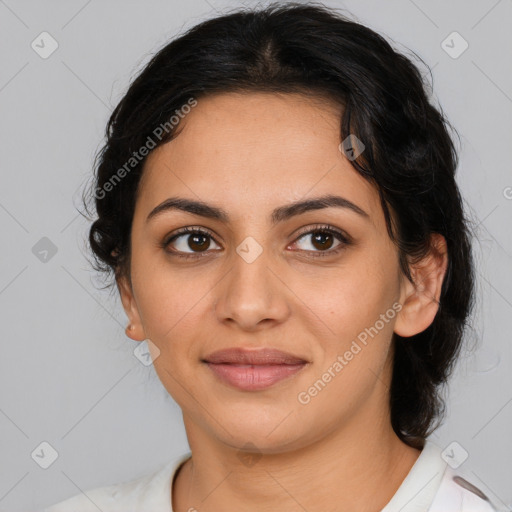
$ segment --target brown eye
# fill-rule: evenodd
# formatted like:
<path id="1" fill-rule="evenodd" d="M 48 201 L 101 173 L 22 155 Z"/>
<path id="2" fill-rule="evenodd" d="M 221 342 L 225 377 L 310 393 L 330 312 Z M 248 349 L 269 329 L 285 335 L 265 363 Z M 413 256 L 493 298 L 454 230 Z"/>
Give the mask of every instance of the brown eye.
<path id="1" fill-rule="evenodd" d="M 199 234 L 190 234 L 187 238 L 188 247 L 193 250 L 198 250 L 202 252 L 208 248 L 210 244 L 207 235 Z"/>
<path id="2" fill-rule="evenodd" d="M 299 241 L 303 239 L 307 240 L 309 236 L 309 248 L 307 243 L 303 243 L 301 250 L 312 253 L 312 257 L 336 254 L 351 243 L 348 237 L 336 229 L 328 226 L 320 226 L 302 233 L 294 244 L 299 245 Z M 337 245 L 334 244 L 338 241 Z"/>
<path id="3" fill-rule="evenodd" d="M 312 244 L 317 248 L 321 250 L 324 249 L 330 249 L 334 242 L 334 237 L 332 234 L 324 232 L 316 232 L 312 238 Z"/>
<path id="4" fill-rule="evenodd" d="M 189 257 L 206 251 L 210 248 L 213 237 L 206 231 L 196 228 L 184 228 L 162 243 L 162 247 L 172 254 L 178 256 Z M 173 244 L 174 249 L 169 249 L 167 248 Z"/>

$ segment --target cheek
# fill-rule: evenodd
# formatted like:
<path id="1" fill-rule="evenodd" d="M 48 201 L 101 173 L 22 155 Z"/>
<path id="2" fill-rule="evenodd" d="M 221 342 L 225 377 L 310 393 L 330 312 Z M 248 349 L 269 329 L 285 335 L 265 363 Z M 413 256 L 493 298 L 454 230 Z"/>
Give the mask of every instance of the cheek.
<path id="1" fill-rule="evenodd" d="M 383 381 L 379 377 L 389 357 L 394 324 L 397 312 L 394 296 L 381 284 L 377 286 L 374 280 L 372 285 L 365 288 L 353 288 L 347 280 L 344 287 L 332 285 L 331 289 L 326 291 L 332 300 L 326 322 L 332 332 L 316 347 L 317 367 L 315 374 L 309 385 L 315 388 L 317 379 L 325 383 L 329 391 L 320 393 L 322 397 L 315 399 L 318 407 L 328 407 L 332 403 L 343 403 L 340 410 L 346 411 L 360 403 Z"/>
<path id="2" fill-rule="evenodd" d="M 171 272 L 171 265 L 149 265 L 140 271 L 133 283 L 146 336 L 154 345 L 153 367 L 163 385 L 169 394 L 182 407 L 190 403 L 190 392 L 194 396 L 201 393 L 196 389 L 195 375 L 199 357 L 197 349 L 201 344 L 202 333 L 198 332 L 204 318 L 205 293 L 200 282 L 187 280 L 182 277 L 183 273 Z"/>
<path id="3" fill-rule="evenodd" d="M 391 266 L 384 266 L 373 258 L 368 258 L 367 262 L 362 255 L 354 264 L 341 267 L 330 274 L 327 279 L 323 279 L 322 286 L 314 293 L 309 293 L 310 301 L 315 297 L 315 310 L 328 312 L 327 322 L 334 332 L 339 333 L 354 335 L 360 330 L 371 325 L 384 313 L 389 309 L 399 296 L 399 290 L 396 269 Z"/>
<path id="4" fill-rule="evenodd" d="M 328 340 L 318 347 L 317 355 L 322 371 L 328 371 L 337 375 L 336 382 L 332 387 L 345 396 L 345 392 L 358 394 L 372 386 L 375 380 L 375 375 L 379 375 L 388 357 L 397 311 L 400 307 L 398 303 L 399 291 L 396 268 L 392 258 L 379 260 L 370 256 L 366 259 L 361 255 L 356 263 L 338 269 L 330 278 L 325 280 L 320 293 L 309 297 L 316 297 L 316 304 L 310 307 L 316 311 L 329 328 Z"/>
<path id="5" fill-rule="evenodd" d="M 154 339 L 157 345 L 166 345 L 181 337 L 184 332 L 193 332 L 194 324 L 197 328 L 198 317 L 200 317 L 208 296 L 208 291 L 212 289 L 214 284 L 213 279 L 205 279 L 198 267 L 189 269 L 172 262 L 163 249 L 159 248 L 149 249 L 149 241 L 141 241 L 139 247 L 145 244 L 139 252 L 133 254 L 132 265 L 132 281 L 137 299 L 137 303 L 147 336 Z"/>

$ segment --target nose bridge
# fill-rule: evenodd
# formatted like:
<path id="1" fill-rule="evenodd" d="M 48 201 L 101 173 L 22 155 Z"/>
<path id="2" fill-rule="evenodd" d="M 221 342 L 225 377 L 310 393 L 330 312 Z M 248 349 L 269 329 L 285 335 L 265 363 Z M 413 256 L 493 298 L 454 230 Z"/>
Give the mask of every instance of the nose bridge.
<path id="1" fill-rule="evenodd" d="M 279 291 L 280 282 L 273 267 L 271 250 L 249 235 L 235 248 L 232 257 L 232 268 L 226 277 L 224 285 L 219 292 L 221 296 L 217 298 L 216 309 L 220 319 L 231 318 L 247 328 L 254 326 L 263 319 L 281 320 L 287 309 L 284 296 Z"/>
<path id="2" fill-rule="evenodd" d="M 231 292 L 239 296 L 244 295 L 253 296 L 252 300 L 268 300 L 271 295 L 269 287 L 272 286 L 271 272 L 270 268 L 272 264 L 271 259 L 270 249 L 266 247 L 252 236 L 247 236 L 235 249 L 235 254 L 233 254 L 233 268 L 230 285 Z"/>

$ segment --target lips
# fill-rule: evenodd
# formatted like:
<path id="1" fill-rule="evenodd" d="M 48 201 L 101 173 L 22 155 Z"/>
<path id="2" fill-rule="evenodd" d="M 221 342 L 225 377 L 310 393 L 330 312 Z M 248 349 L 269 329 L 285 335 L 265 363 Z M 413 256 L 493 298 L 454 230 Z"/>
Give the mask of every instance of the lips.
<path id="1" fill-rule="evenodd" d="M 216 351 L 203 360 L 216 377 L 224 383 L 244 391 L 259 391 L 267 388 L 300 372 L 309 362 L 297 356 L 274 349 L 262 349 L 252 350 L 237 348 Z"/>
<path id="2" fill-rule="evenodd" d="M 203 361 L 214 364 L 227 364 L 250 365 L 293 365 L 307 363 L 307 361 L 301 358 L 285 352 L 274 349 L 253 349 L 251 350 L 239 348 L 231 348 L 214 352 L 205 358 Z"/>

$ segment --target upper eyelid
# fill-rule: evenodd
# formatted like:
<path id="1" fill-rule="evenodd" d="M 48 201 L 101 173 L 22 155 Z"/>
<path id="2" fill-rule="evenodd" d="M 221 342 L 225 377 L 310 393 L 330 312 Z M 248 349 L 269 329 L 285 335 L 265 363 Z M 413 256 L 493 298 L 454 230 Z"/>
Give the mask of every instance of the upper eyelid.
<path id="1" fill-rule="evenodd" d="M 306 234 L 311 234 L 312 232 L 321 231 L 333 232 L 342 236 L 347 239 L 351 238 L 344 230 L 335 227 L 328 224 L 313 224 L 315 225 L 304 227 L 306 228 L 301 228 L 295 236 L 299 237 Z"/>

